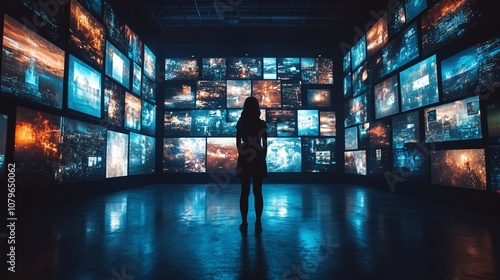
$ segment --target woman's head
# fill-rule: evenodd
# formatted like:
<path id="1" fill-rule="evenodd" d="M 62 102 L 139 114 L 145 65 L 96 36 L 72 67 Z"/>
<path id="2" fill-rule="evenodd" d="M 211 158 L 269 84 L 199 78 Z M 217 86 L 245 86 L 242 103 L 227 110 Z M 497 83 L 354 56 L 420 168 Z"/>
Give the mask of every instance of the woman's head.
<path id="1" fill-rule="evenodd" d="M 255 97 L 248 97 L 245 101 L 243 110 L 242 115 L 242 117 L 250 119 L 259 118 L 261 113 L 258 101 Z"/>

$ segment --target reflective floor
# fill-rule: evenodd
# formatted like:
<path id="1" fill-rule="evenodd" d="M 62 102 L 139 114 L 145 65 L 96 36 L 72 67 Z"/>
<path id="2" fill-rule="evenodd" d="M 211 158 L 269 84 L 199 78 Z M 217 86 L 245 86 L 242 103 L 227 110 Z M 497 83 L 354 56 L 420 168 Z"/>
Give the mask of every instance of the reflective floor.
<path id="1" fill-rule="evenodd" d="M 148 186 L 90 198 L 66 204 L 24 213 L 19 219 L 16 229 L 16 274 L 8 273 L 9 279 L 110 279 L 115 280 L 138 279 L 444 279 L 500 279 L 500 225 L 497 212 L 485 215 L 378 189 L 349 185 L 264 184 L 263 232 L 259 236 L 254 233 L 255 214 L 249 210 L 249 231 L 245 237 L 239 231 L 239 185 L 232 185 L 222 188 L 199 185 L 165 185 Z M 250 195 L 250 210 L 254 206 Z"/>

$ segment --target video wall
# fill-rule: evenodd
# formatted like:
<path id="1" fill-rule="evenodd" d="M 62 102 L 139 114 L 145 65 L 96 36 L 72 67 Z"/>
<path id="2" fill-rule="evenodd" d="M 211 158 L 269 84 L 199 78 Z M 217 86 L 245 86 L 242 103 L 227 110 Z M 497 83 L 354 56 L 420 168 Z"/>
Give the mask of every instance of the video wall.
<path id="1" fill-rule="evenodd" d="M 500 192 L 500 97 L 497 93 L 500 89 L 500 36 L 494 1 L 455 0 L 428 1 L 424 0 L 399 1 L 393 8 L 377 20 L 343 57 L 343 83 L 345 103 L 344 119 L 345 139 L 344 166 L 345 173 L 381 177 L 391 180 L 417 182 L 456 187 Z"/>
<path id="2" fill-rule="evenodd" d="M 261 110 L 261 118 L 267 122 L 268 143 L 267 164 L 269 172 L 336 172 L 336 115 L 332 108 L 333 60 L 328 58 L 272 57 L 215 57 L 202 59 L 190 58 L 165 58 L 164 110 L 163 169 L 164 173 L 191 173 L 222 172 L 235 173 L 238 154 L 236 147 L 236 126 L 242 111 L 245 99 L 251 96 L 257 97 Z"/>
<path id="3" fill-rule="evenodd" d="M 16 1 L 6 6 L 2 21 L 1 101 L 8 102 L 14 109 L 9 113 L 0 112 L 0 176 L 5 172 L 5 152 L 13 150 L 13 158 L 8 160 L 16 164 L 16 179 L 19 184 L 28 187 L 66 183 L 101 180 L 106 178 L 155 173 L 156 121 L 156 110 L 155 55 L 108 2 L 102 0 L 92 1 L 54 1 L 54 13 L 49 14 L 44 11 L 46 5 L 41 1 Z M 15 128 L 9 130 L 7 119 L 15 119 Z M 14 147 L 6 147 L 8 138 L 14 139 Z M 9 131 L 14 131 L 14 135 L 8 135 Z"/>

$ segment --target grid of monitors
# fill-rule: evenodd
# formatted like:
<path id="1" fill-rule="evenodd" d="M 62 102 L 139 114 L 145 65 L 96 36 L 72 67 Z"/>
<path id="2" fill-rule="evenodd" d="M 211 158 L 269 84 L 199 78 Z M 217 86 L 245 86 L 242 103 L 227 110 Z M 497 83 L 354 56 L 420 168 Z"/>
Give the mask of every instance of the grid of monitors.
<path id="1" fill-rule="evenodd" d="M 18 1 L 7 8 L 1 23 L 2 33 L 1 88 L 0 93 L 2 101 L 15 107 L 14 116 L 0 114 L 0 169 L 3 176 L 6 151 L 13 150 L 13 161 L 19 169 L 19 184 L 28 187 L 103 180 L 107 178 L 155 173 L 156 100 L 155 91 L 155 56 L 149 48 L 145 47 L 139 37 L 107 1 L 84 1 L 72 0 L 59 3 L 57 15 L 50 15 L 43 1 Z M 35 15 L 46 24 L 34 33 L 23 16 Z M 15 119 L 14 135 L 7 135 L 7 118 Z M 6 146 L 10 141 L 8 136 L 13 138 L 14 147 Z"/>
<path id="2" fill-rule="evenodd" d="M 267 161 L 268 172 L 335 172 L 337 165 L 335 150 L 336 124 L 336 115 L 332 107 L 333 60 L 328 58 L 262 57 L 245 57 L 227 58 L 219 57 L 195 59 L 166 58 L 164 94 L 163 169 L 164 173 L 204 173 L 224 171 L 234 174 L 238 155 L 235 144 L 236 127 L 247 98 L 252 96 L 258 100 L 261 111 L 260 118 L 267 123 L 268 146 Z"/>
<path id="3" fill-rule="evenodd" d="M 410 181 L 447 186 L 499 192 L 500 171 L 500 98 L 495 94 L 500 88 L 500 34 L 489 27 L 500 24 L 498 17 L 494 12 L 498 6 L 492 2 L 465 0 L 458 1 L 448 0 L 433 1 L 411 0 L 396 3 L 394 12 L 380 17 L 365 34 L 365 47 L 361 38 L 343 57 L 344 132 L 345 138 L 344 155 L 345 173 L 371 176 L 383 176 L 401 181 Z"/>

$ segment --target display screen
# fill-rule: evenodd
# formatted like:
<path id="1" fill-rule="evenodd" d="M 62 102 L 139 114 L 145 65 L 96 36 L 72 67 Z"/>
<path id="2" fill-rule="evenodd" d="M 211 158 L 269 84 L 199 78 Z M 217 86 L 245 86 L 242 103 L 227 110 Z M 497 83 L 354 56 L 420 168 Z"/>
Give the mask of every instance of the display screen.
<path id="1" fill-rule="evenodd" d="M 106 45 L 105 74 L 109 76 L 122 85 L 128 89 L 130 86 L 130 60 L 108 41 L 107 40 Z"/>
<path id="2" fill-rule="evenodd" d="M 130 137 L 129 146 L 129 175 L 151 174 L 155 174 L 155 150 L 156 140 L 155 138 L 131 132 L 129 136 Z"/>
<path id="3" fill-rule="evenodd" d="M 353 73 L 352 78 L 352 88 L 353 96 L 357 96 L 361 94 L 363 94 L 367 92 L 369 88 L 369 84 L 368 73 L 367 63 L 364 63 Z"/>
<path id="4" fill-rule="evenodd" d="M 264 79 L 273 80 L 277 79 L 277 63 L 276 58 L 263 57 L 263 66 L 264 70 L 263 77 Z"/>
<path id="5" fill-rule="evenodd" d="M 125 100 L 125 90 L 106 76 L 104 84 L 104 108 L 105 118 L 109 124 L 120 127 L 122 127 L 124 122 Z"/>
<path id="6" fill-rule="evenodd" d="M 18 107 L 16 119 L 14 155 L 14 162 L 16 166 L 16 182 L 18 185 L 35 186 L 56 184 L 56 179 L 54 175 L 57 172 L 60 159 L 60 151 L 59 147 L 61 139 L 61 117 L 24 108 Z"/>
<path id="7" fill-rule="evenodd" d="M 441 75 L 442 83 L 443 101 L 446 101 L 459 98 L 463 98 L 470 95 L 473 95 L 478 92 L 478 85 L 479 81 L 478 72 L 478 64 L 476 58 L 477 54 L 476 47 L 474 46 L 446 59 L 441 62 Z"/>
<path id="8" fill-rule="evenodd" d="M 63 183 L 78 182 L 94 180 L 100 180 L 105 178 L 106 170 L 105 162 L 106 150 L 106 129 L 103 127 L 67 118 L 61 118 L 61 143 L 59 143 L 58 148 L 60 155 L 60 160 L 57 165 L 55 177 L 57 181 Z"/>
<path id="9" fill-rule="evenodd" d="M 68 108 L 99 118 L 101 117 L 101 101 L 102 97 L 101 82 L 101 73 L 86 64 L 72 55 L 69 55 L 68 72 Z"/>
<path id="10" fill-rule="evenodd" d="M 394 149 L 403 149 L 406 143 L 415 143 L 420 142 L 420 132 L 419 111 L 414 111 L 392 117 L 393 133 L 392 137 Z"/>
<path id="11" fill-rule="evenodd" d="M 366 34 L 367 57 L 371 56 L 382 49 L 389 41 L 388 31 L 388 27 L 387 14 L 384 14 L 370 29 Z"/>
<path id="12" fill-rule="evenodd" d="M 147 76 L 143 75 L 142 78 L 142 85 L 141 92 L 142 96 L 144 99 L 153 103 L 156 103 L 156 85 L 154 81 L 150 80 Z"/>
<path id="13" fill-rule="evenodd" d="M 94 66 L 102 69 L 105 50 L 105 31 L 104 26 L 81 5 L 75 0 L 71 0 L 70 21 L 70 34 L 69 47 Z"/>
<path id="14" fill-rule="evenodd" d="M 226 71 L 228 79 L 263 79 L 262 58 L 250 58 L 246 57 L 244 58 L 226 58 L 226 64 L 227 68 Z"/>
<path id="15" fill-rule="evenodd" d="M 422 143 L 405 143 L 402 148 L 395 148 L 393 151 L 393 174 L 395 178 L 401 178 L 405 180 L 423 182 L 429 182 L 429 149 L 425 147 Z"/>
<path id="16" fill-rule="evenodd" d="M 224 136 L 225 125 L 226 115 L 226 110 L 214 110 L 205 109 L 201 110 L 192 110 L 192 136 Z"/>
<path id="17" fill-rule="evenodd" d="M 303 172 L 331 172 L 335 170 L 336 162 L 335 152 L 336 138 L 323 138 L 305 137 L 302 138 Z"/>
<path id="18" fill-rule="evenodd" d="M 236 172 L 237 168 L 238 151 L 236 145 L 235 138 L 207 138 L 207 172 L 227 172 L 233 174 Z"/>
<path id="19" fill-rule="evenodd" d="M 384 176 L 386 171 L 391 170 L 392 166 L 392 159 L 391 150 L 386 148 L 380 149 L 371 149 L 367 150 L 367 172 L 369 176 L 377 176 L 379 177 Z"/>
<path id="20" fill-rule="evenodd" d="M 406 22 L 406 16 L 403 1 L 399 1 L 394 4 L 393 8 L 394 14 L 393 14 L 389 17 L 388 28 L 389 37 L 392 38 L 400 31 Z"/>
<path id="21" fill-rule="evenodd" d="M 419 56 L 419 49 L 418 32 L 416 23 L 411 25 L 384 47 L 382 51 L 382 76 L 388 74 L 415 59 Z"/>
<path id="22" fill-rule="evenodd" d="M 360 95 L 360 96 L 353 98 L 349 100 L 345 103 L 345 108 L 344 112 L 345 116 L 344 123 L 344 127 L 347 127 L 367 121 L 367 114 L 368 116 L 367 107 L 367 100 L 366 95 Z"/>
<path id="23" fill-rule="evenodd" d="M 381 118 L 395 114 L 399 112 L 399 89 L 397 75 L 395 75 L 378 84 L 374 86 L 375 115 L 377 119 Z"/>
<path id="24" fill-rule="evenodd" d="M 202 63 L 202 75 L 201 79 L 206 80 L 225 80 L 226 78 L 226 58 L 203 58 Z"/>
<path id="25" fill-rule="evenodd" d="M 253 80 L 252 83 L 252 94 L 259 102 L 261 108 L 281 108 L 281 80 Z"/>
<path id="26" fill-rule="evenodd" d="M 165 80 L 169 81 L 170 80 L 197 80 L 199 75 L 199 69 L 197 61 L 195 58 L 190 58 L 186 59 L 182 58 L 166 58 L 165 61 Z"/>
<path id="27" fill-rule="evenodd" d="M 319 114 L 318 110 L 298 110 L 297 112 L 298 136 L 319 136 Z"/>
<path id="28" fill-rule="evenodd" d="M 125 47 L 128 58 L 129 58 L 140 66 L 143 64 L 143 52 L 144 46 L 142 42 L 136 33 L 132 30 L 130 28 L 128 25 L 125 25 Z"/>
<path id="29" fill-rule="evenodd" d="M 352 174 L 363 175 L 367 175 L 366 155 L 366 151 L 365 150 L 361 150 L 359 151 L 345 151 L 344 154 L 344 161 L 345 173 Z"/>
<path id="30" fill-rule="evenodd" d="M 134 61 L 133 63 L 132 84 L 132 92 L 133 92 L 140 95 L 141 93 L 142 74 L 142 70 L 139 65 L 137 65 Z"/>
<path id="31" fill-rule="evenodd" d="M 489 162 L 490 182 L 491 190 L 497 193 L 500 193 L 500 146 L 490 146 L 488 150 L 489 158 Z"/>
<path id="32" fill-rule="evenodd" d="M 18 97 L 48 106 L 60 109 L 62 108 L 63 85 L 65 58 L 64 51 L 63 51 L 5 14 L 3 33 L 3 37 L 1 81 L 1 91 L 8 94 L 12 94 Z"/>
<path id="33" fill-rule="evenodd" d="M 301 138 L 277 138 L 269 137 L 268 140 L 268 150 L 266 159 L 268 170 L 268 172 L 302 172 L 302 159 L 301 142 Z"/>
<path id="34" fill-rule="evenodd" d="M 142 105 L 142 132 L 146 134 L 154 136 L 155 135 L 156 121 L 156 107 L 153 105 L 143 100 Z"/>
<path id="35" fill-rule="evenodd" d="M 132 130 L 139 131 L 141 130 L 141 116 L 142 108 L 141 99 L 130 93 L 126 91 L 125 96 L 125 128 Z"/>
<path id="36" fill-rule="evenodd" d="M 302 82 L 305 84 L 333 84 L 333 60 L 328 58 L 301 58 L 301 70 Z"/>
<path id="37" fill-rule="evenodd" d="M 251 96 L 252 84 L 250 80 L 227 80 L 227 108 L 243 108 L 244 103 L 246 99 Z"/>
<path id="38" fill-rule="evenodd" d="M 296 124 L 297 116 L 297 110 L 284 110 L 270 109 L 266 111 L 266 117 L 268 128 L 268 135 L 276 137 L 277 136 L 297 136 Z"/>
<path id="39" fill-rule="evenodd" d="M 302 107 L 302 103 L 301 82 L 299 81 L 282 81 L 281 85 L 282 101 L 282 107 L 286 109 L 287 108 L 298 108 Z"/>
<path id="40" fill-rule="evenodd" d="M 281 80 L 300 80 L 301 78 L 301 67 L 300 58 L 277 58 L 277 78 Z"/>
<path id="41" fill-rule="evenodd" d="M 78 0 L 84 7 L 92 13 L 99 18 L 102 16 L 102 0 Z"/>
<path id="42" fill-rule="evenodd" d="M 463 140 L 482 139 L 481 120 L 478 95 L 461 100 L 450 103 L 424 109 L 425 127 L 425 142 L 438 142 Z"/>
<path id="43" fill-rule="evenodd" d="M 491 101 L 486 104 L 487 119 L 488 129 L 488 135 L 490 139 L 490 142 L 496 144 L 500 144 L 500 102 L 498 101 Z"/>
<path id="44" fill-rule="evenodd" d="M 402 111 L 406 111 L 424 106 L 435 103 L 439 101 L 439 96 L 437 78 L 436 56 L 434 55 L 416 64 L 401 72 L 400 71 L 401 93 Z"/>
<path id="45" fill-rule="evenodd" d="M 124 22 L 120 16 L 116 13 L 108 2 L 104 1 L 104 22 L 107 29 L 107 39 L 120 50 L 125 50 L 125 26 Z"/>
<path id="46" fill-rule="evenodd" d="M 5 168 L 5 163 L 6 149 L 7 133 L 8 123 L 8 119 L 7 115 L 4 115 L 0 114 L 0 178 L 4 178 Z"/>
<path id="47" fill-rule="evenodd" d="M 121 133 L 109 130 L 107 132 L 107 143 L 106 166 L 106 178 L 120 177 L 128 175 L 128 158 L 129 136 L 128 134 Z"/>
<path id="48" fill-rule="evenodd" d="M 334 111 L 320 111 L 319 114 L 319 118 L 320 126 L 319 130 L 320 132 L 320 136 L 336 136 L 336 116 Z"/>
<path id="49" fill-rule="evenodd" d="M 423 11 L 427 8 L 427 0 L 407 0 L 405 3 L 406 18 L 407 22 L 409 22 L 417 16 Z"/>
<path id="50" fill-rule="evenodd" d="M 308 89 L 307 92 L 307 103 L 309 107 L 330 107 L 331 105 L 331 90 L 329 89 Z"/>
<path id="51" fill-rule="evenodd" d="M 163 171 L 166 173 L 201 173 L 206 172 L 206 142 L 205 138 L 165 138 L 163 145 Z"/>
<path id="52" fill-rule="evenodd" d="M 366 35 L 362 37 L 361 37 L 359 41 L 355 43 L 355 44 L 351 50 L 351 57 L 352 69 L 358 69 L 356 68 L 362 64 L 366 59 Z"/>
<path id="53" fill-rule="evenodd" d="M 156 71 L 155 67 L 156 63 L 156 57 L 153 53 L 147 46 L 148 45 L 144 45 L 144 74 L 149 78 L 154 81 L 156 80 L 156 75 L 155 71 Z"/>
<path id="54" fill-rule="evenodd" d="M 477 55 L 478 53 L 480 93 L 490 93 L 490 94 L 500 87 L 500 34 L 492 39 L 486 41 L 478 44 Z"/>
<path id="55" fill-rule="evenodd" d="M 482 1 L 468 0 L 442 0 L 424 14 L 421 16 L 422 42 L 422 46 L 424 53 L 429 53 L 445 45 L 446 44 L 463 36 L 470 31 L 476 28 L 481 18 L 481 14 L 475 6 Z"/>
<path id="56" fill-rule="evenodd" d="M 345 131 L 345 150 L 354 150 L 358 149 L 358 127 L 356 126 L 352 126 L 354 127 L 346 128 Z"/>
<path id="57" fill-rule="evenodd" d="M 376 147 L 374 148 L 385 147 L 391 147 L 392 132 L 392 128 L 390 123 L 390 119 L 380 120 L 375 122 L 371 122 L 368 132 L 370 146 L 371 148 Z"/>
<path id="58" fill-rule="evenodd" d="M 346 73 L 350 72 L 351 70 L 351 51 L 348 51 L 343 57 L 343 72 Z"/>
<path id="59" fill-rule="evenodd" d="M 352 96 L 352 75 L 353 74 L 349 73 L 344 77 L 343 87 L 344 91 L 344 97 L 348 97 Z"/>
<path id="60" fill-rule="evenodd" d="M 370 144 L 370 136 L 369 131 L 370 133 L 370 124 L 371 123 L 367 122 L 359 125 L 359 133 L 358 148 L 356 149 L 365 149 L 369 148 Z"/>
<path id="61" fill-rule="evenodd" d="M 164 104 L 165 108 L 195 108 L 196 103 L 195 102 L 196 91 L 195 90 L 195 86 L 190 84 L 183 84 L 177 86 L 173 85 L 166 86 L 164 91 L 165 93 L 165 97 Z"/>
<path id="62" fill-rule="evenodd" d="M 431 183 L 434 184 L 459 187 L 480 190 L 487 190 L 486 179 L 485 154 L 484 149 L 462 149 L 458 150 L 442 150 L 434 151 L 431 155 Z"/>
<path id="63" fill-rule="evenodd" d="M 168 137 L 173 136 L 191 136 L 192 118 L 192 114 L 191 110 L 188 111 L 165 111 L 164 116 L 164 135 Z"/>
<path id="64" fill-rule="evenodd" d="M 197 81 L 196 102 L 196 108 L 224 108 L 226 105 L 226 81 L 205 81 L 201 80 Z"/>

